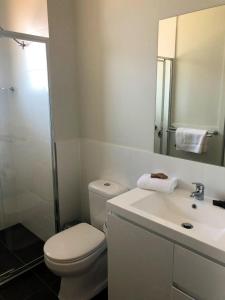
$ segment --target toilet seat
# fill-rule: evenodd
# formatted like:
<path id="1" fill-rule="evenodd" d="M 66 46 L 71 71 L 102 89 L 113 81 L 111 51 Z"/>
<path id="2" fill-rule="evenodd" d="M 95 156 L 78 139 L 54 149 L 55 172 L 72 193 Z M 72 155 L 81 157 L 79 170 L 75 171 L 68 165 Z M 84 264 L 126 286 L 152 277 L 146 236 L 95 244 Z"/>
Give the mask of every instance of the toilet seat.
<path id="1" fill-rule="evenodd" d="M 90 257 L 93 259 L 94 257 L 99 255 L 99 253 L 103 252 L 106 247 L 106 241 L 104 233 L 90 225 L 86 223 L 81 223 L 70 228 L 57 234 L 49 239 L 44 246 L 44 250 L 45 256 L 47 260 L 60 265 L 64 264 L 75 263 L 80 261 L 84 261 Z"/>
<path id="2" fill-rule="evenodd" d="M 79 260 L 74 261 L 62 262 L 58 261 L 58 262 L 51 259 L 46 256 L 47 255 L 44 256 L 45 262 L 49 269 L 50 269 L 56 274 L 59 276 L 70 276 L 73 274 L 77 274 L 81 272 L 84 272 L 84 270 L 89 269 L 102 255 L 104 256 L 106 252 L 106 247 L 102 247 L 98 249 L 93 253 L 89 255 L 89 256 Z"/>

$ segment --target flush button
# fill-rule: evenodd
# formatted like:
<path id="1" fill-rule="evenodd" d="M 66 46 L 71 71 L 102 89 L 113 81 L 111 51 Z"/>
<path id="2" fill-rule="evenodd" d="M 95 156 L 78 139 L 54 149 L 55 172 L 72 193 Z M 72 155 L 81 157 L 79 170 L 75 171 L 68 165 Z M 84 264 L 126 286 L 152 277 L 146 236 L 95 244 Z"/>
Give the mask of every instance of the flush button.
<path id="1" fill-rule="evenodd" d="M 103 186 L 107 186 L 107 187 L 111 186 L 111 184 L 107 182 L 103 184 L 105 185 Z"/>

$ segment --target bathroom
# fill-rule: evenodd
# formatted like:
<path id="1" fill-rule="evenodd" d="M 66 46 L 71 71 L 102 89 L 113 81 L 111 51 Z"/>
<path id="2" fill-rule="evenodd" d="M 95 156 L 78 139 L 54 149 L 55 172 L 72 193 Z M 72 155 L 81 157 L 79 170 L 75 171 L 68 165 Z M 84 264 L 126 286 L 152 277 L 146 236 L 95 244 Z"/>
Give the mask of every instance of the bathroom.
<path id="1" fill-rule="evenodd" d="M 21 56 L 29 47 L 23 49 L 8 37 L 13 32 L 24 34 L 17 39 L 32 44 L 28 37 L 42 37 L 35 43 L 44 46 L 44 55 L 47 59 L 48 70 L 49 106 L 46 111 L 51 124 L 47 128 L 49 136 L 48 171 L 53 171 L 48 181 L 42 175 L 47 173 L 44 168 L 39 168 L 33 175 L 37 177 L 40 191 L 46 194 L 44 189 L 47 185 L 52 203 L 47 203 L 46 210 L 29 215 L 25 205 L 23 215 L 29 219 L 22 224 L 33 225 L 28 228 L 44 241 L 67 224 L 77 222 L 90 222 L 89 197 L 88 184 L 98 179 L 116 182 L 130 190 L 136 188 L 138 179 L 142 174 L 161 171 L 172 177 L 178 178 L 180 188 L 193 192 L 192 182 L 202 182 L 205 187 L 205 196 L 224 201 L 225 193 L 224 187 L 225 171 L 221 165 L 222 155 L 217 161 L 204 161 L 201 156 L 176 158 L 175 155 L 161 155 L 156 149 L 156 141 L 155 123 L 157 66 L 159 21 L 207 9 L 225 5 L 225 1 L 219 0 L 123 0 L 63 0 L 0 0 L 0 26 L 8 33 L 7 40 Z M 0 299 L 57 299 L 59 284 L 58 277 L 50 276 L 44 264 L 38 262 L 35 271 L 35 266 L 0 286 Z M 15 177 L 7 163 L 0 179 L 2 188 L 2 180 L 9 177 L 9 182 L 13 187 L 14 180 L 22 182 L 28 178 L 26 171 Z M 178 285 L 189 297 L 173 299 L 200 299 L 219 300 L 225 297 L 206 298 Z M 20 168 L 27 168 L 26 155 L 21 148 Z M 14 97 L 19 89 L 16 85 L 14 94 L 9 90 L 0 93 L 6 97 Z M 0 87 L 6 88 L 14 87 L 13 82 L 0 82 Z M 112 295 L 109 280 L 108 299 L 122 299 Z M 208 150 L 212 141 L 222 136 L 209 137 Z M 107 289 L 98 298 L 107 299 Z M 34 277 L 41 281 L 41 285 L 30 281 Z M 147 299 L 141 294 L 130 299 Z M 37 62 L 38 54 L 34 55 L 32 62 Z M 1 210 L 4 202 L 0 194 Z M 52 280 L 50 288 L 46 277 Z M 209 130 L 217 130 L 210 124 Z M 151 274 L 142 273 L 147 277 L 151 278 Z M 151 296 L 153 300 L 164 299 Z M 174 133 L 169 133 L 171 140 Z M 210 258 L 209 253 L 203 256 Z M 18 161 L 13 156 L 12 161 Z M 44 232 L 48 227 L 50 232 Z"/>

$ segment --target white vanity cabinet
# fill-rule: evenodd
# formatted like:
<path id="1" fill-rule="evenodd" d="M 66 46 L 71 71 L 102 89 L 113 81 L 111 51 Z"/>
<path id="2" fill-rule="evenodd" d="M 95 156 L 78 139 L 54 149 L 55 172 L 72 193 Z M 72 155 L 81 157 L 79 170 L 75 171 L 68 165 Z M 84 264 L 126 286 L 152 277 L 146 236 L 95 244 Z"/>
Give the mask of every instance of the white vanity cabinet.
<path id="1" fill-rule="evenodd" d="M 115 215 L 108 214 L 108 266 L 109 300 L 122 300 L 126 299 L 131 300 L 225 300 L 225 266 L 185 248 L 143 228 Z"/>
<path id="2" fill-rule="evenodd" d="M 109 300 L 170 300 L 172 280 L 173 256 L 173 244 L 165 239 L 151 233 L 144 229 L 113 215 L 108 215 L 108 220 L 107 224 L 108 230 L 108 266 L 109 270 L 108 274 L 109 286 Z"/>
<path id="3" fill-rule="evenodd" d="M 175 244 L 174 251 L 174 258 L 173 279 L 174 283 L 178 286 L 183 290 L 187 291 L 191 295 L 195 295 L 196 299 L 205 300 L 225 300 L 225 267 L 206 258 L 182 247 Z"/>

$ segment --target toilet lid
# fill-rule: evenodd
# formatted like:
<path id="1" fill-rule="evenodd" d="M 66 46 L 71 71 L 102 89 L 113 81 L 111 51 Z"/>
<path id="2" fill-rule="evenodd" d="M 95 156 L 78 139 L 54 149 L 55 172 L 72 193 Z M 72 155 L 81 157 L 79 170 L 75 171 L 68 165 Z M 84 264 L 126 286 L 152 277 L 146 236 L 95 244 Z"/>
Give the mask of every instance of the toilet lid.
<path id="1" fill-rule="evenodd" d="M 63 261 L 73 261 L 81 259 L 86 257 L 94 252 L 99 248 L 105 245 L 105 237 L 104 233 L 90 225 L 86 223 L 81 223 L 59 233 L 50 238 L 45 244 L 44 248 L 44 252 L 49 258 L 49 259 L 62 262 Z"/>

